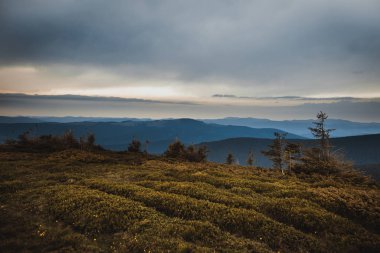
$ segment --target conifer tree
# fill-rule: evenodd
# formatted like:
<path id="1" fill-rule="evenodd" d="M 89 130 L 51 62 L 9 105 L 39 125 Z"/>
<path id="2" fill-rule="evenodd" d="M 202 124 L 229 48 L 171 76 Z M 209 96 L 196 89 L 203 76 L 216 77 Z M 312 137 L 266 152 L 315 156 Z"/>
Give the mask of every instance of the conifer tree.
<path id="1" fill-rule="evenodd" d="M 197 160 L 197 151 L 194 145 L 189 145 L 185 151 L 186 160 L 191 161 L 189 162 L 193 162 Z"/>
<path id="2" fill-rule="evenodd" d="M 252 166 L 254 163 L 254 155 L 251 149 L 248 155 L 247 160 L 247 162 L 246 160 L 247 165 Z"/>
<path id="3" fill-rule="evenodd" d="M 94 134 L 93 133 L 89 133 L 87 136 L 87 144 L 89 147 L 90 148 L 91 148 L 95 146 L 95 143 L 96 139 Z"/>
<path id="4" fill-rule="evenodd" d="M 301 152 L 301 148 L 300 144 L 287 142 L 287 143 L 284 150 L 284 159 L 287 164 L 287 167 L 289 171 L 292 171 L 292 169 L 296 163 L 300 158 Z"/>
<path id="5" fill-rule="evenodd" d="M 309 127 L 309 129 L 315 138 L 319 139 L 320 141 L 320 153 L 319 155 L 321 160 L 328 161 L 330 158 L 330 153 L 331 147 L 329 139 L 330 139 L 330 132 L 334 131 L 336 129 L 327 129 L 325 125 L 326 119 L 327 121 L 328 116 L 327 114 L 321 111 L 317 114 L 317 119 L 314 123 L 313 121 L 314 127 Z"/>
<path id="6" fill-rule="evenodd" d="M 176 140 L 170 144 L 164 154 L 166 157 L 173 158 L 184 158 L 184 157 L 186 153 L 185 146 L 181 141 L 177 140 Z"/>
<path id="7" fill-rule="evenodd" d="M 79 147 L 79 144 L 74 135 L 73 131 L 71 129 L 66 131 L 65 131 L 63 135 L 62 134 L 62 139 L 63 145 L 67 148 L 74 148 Z"/>
<path id="8" fill-rule="evenodd" d="M 18 142 L 23 145 L 28 144 L 30 141 L 30 135 L 29 137 L 30 132 L 28 131 L 27 131 L 23 133 L 18 136 L 19 141 Z"/>
<path id="9" fill-rule="evenodd" d="M 232 153 L 229 153 L 226 158 L 226 164 L 230 164 L 230 165 L 235 163 L 235 159 Z"/>
<path id="10" fill-rule="evenodd" d="M 140 153 L 141 151 L 141 142 L 139 140 L 135 139 L 133 139 L 131 143 L 128 146 L 128 152 Z"/>
<path id="11" fill-rule="evenodd" d="M 95 134 L 91 133 L 88 133 L 85 137 L 81 136 L 79 140 L 80 148 L 83 149 L 89 150 L 93 149 L 96 145 L 95 146 L 96 137 L 95 139 Z"/>
<path id="12" fill-rule="evenodd" d="M 264 151 L 261 152 L 271 160 L 273 164 L 273 168 L 281 170 L 282 174 L 284 174 L 284 170 L 283 166 L 284 160 L 284 150 L 285 139 L 286 133 L 281 133 L 275 132 L 274 135 L 275 135 L 275 139 L 273 140 L 272 144 L 268 145 L 269 149 L 270 150 Z"/>
<path id="13" fill-rule="evenodd" d="M 299 160 L 302 162 L 296 169 L 300 171 L 308 173 L 329 174 L 341 173 L 350 169 L 351 165 L 340 158 L 331 152 L 332 147 L 330 144 L 330 133 L 336 129 L 327 129 L 326 126 L 327 114 L 321 111 L 317 115 L 317 120 L 313 122 L 314 126 L 309 128 L 315 138 L 319 140 L 319 146 L 303 150 L 303 157 Z"/>
<path id="14" fill-rule="evenodd" d="M 206 162 L 207 160 L 207 153 L 209 152 L 206 146 L 202 146 L 198 148 L 197 152 L 198 162 Z"/>
<path id="15" fill-rule="evenodd" d="M 150 144 L 149 140 L 145 140 L 144 145 L 144 153 L 147 154 L 148 154 L 148 145 Z"/>

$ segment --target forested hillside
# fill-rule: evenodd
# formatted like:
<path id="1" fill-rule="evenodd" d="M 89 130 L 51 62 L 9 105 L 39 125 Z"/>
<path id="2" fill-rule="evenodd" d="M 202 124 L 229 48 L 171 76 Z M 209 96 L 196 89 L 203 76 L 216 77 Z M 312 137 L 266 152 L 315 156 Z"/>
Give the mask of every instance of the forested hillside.
<path id="1" fill-rule="evenodd" d="M 235 138 L 218 141 L 201 143 L 200 145 L 206 145 L 209 150 L 209 160 L 216 162 L 224 162 L 228 153 L 233 153 L 241 164 L 245 164 L 249 152 L 251 149 L 254 153 L 256 164 L 257 166 L 270 167 L 271 163 L 261 152 L 262 150 L 266 150 L 271 142 L 273 141 L 268 139 L 246 138 Z M 380 164 L 380 134 L 368 135 L 347 137 L 335 138 L 330 139 L 333 151 L 344 158 L 353 162 L 357 165 L 376 164 Z M 301 144 L 302 147 L 306 148 L 318 145 L 318 140 L 312 140 L 288 139 L 289 142 Z"/>

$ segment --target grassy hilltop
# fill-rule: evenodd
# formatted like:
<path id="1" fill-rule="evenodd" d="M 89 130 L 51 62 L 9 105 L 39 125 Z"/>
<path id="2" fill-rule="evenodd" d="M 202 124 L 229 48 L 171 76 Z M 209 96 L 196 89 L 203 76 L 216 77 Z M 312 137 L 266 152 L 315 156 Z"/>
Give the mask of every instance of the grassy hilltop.
<path id="1" fill-rule="evenodd" d="M 375 183 L 337 176 L 283 175 L 277 171 L 232 165 L 224 165 L 213 163 L 193 163 L 172 161 L 158 157 L 152 157 L 141 154 L 95 151 L 91 152 L 74 149 L 52 152 L 0 151 L 0 252 L 48 252 L 208 252 L 380 252 L 380 189 Z"/>

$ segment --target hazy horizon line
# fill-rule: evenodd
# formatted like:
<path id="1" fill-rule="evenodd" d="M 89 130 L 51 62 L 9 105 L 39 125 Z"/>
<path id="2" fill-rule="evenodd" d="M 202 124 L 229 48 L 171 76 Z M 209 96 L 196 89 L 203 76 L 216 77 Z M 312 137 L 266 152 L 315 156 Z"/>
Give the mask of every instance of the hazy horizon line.
<path id="1" fill-rule="evenodd" d="M 245 119 L 262 120 L 266 120 L 274 122 L 298 121 L 315 121 L 315 118 L 302 119 L 298 119 L 294 118 L 285 120 L 277 120 L 268 118 L 250 117 L 242 117 L 230 116 L 215 118 L 205 118 L 183 117 L 177 117 L 179 118 L 171 117 L 166 118 L 154 117 L 129 117 L 125 116 L 123 117 L 103 116 L 105 117 L 99 116 L 91 116 L 77 115 L 79 116 L 71 115 L 60 116 L 38 115 L 11 115 L 13 116 L 5 115 L 0 115 L 0 117 L 9 118 L 31 118 L 35 119 L 50 118 L 64 119 L 65 118 L 73 118 L 96 119 L 123 119 L 127 120 L 136 119 L 142 121 L 149 121 L 170 120 L 174 120 L 189 119 L 198 121 L 211 120 L 235 119 Z M 365 122 L 355 121 L 339 118 L 327 118 L 330 120 L 338 120 L 350 122 L 355 123 L 380 124 L 380 122 L 372 121 L 374 122 Z M 45 121 L 40 123 L 46 123 Z"/>
<path id="2" fill-rule="evenodd" d="M 347 120 L 355 122 L 380 122 L 380 114 L 378 110 L 380 103 L 380 98 L 363 98 L 347 97 L 341 98 L 333 97 L 329 98 L 311 99 L 298 96 L 288 96 L 244 99 L 231 97 L 210 97 L 184 101 L 176 100 L 131 98 L 66 94 L 60 95 L 43 95 L 37 94 L 31 95 L 23 93 L 0 93 L 0 115 L 16 116 L 27 115 L 33 116 L 46 115 L 61 117 L 71 115 L 85 117 L 107 117 L 120 118 L 124 117 L 133 118 L 149 118 L 156 119 L 179 118 L 210 119 L 233 117 L 279 120 L 303 120 L 313 118 L 320 111 L 326 112 L 332 118 Z"/>

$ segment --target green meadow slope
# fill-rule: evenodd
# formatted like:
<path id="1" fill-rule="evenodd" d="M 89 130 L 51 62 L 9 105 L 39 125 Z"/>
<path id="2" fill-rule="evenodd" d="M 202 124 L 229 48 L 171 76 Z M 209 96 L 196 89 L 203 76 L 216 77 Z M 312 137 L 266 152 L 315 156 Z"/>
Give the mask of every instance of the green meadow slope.
<path id="1" fill-rule="evenodd" d="M 160 158 L 128 153 L 117 153 L 105 151 L 89 152 L 74 150 L 67 150 L 57 152 L 37 153 L 14 151 L 0 151 L 0 252 L 215 252 L 380 252 L 380 190 L 376 184 L 337 177 L 282 175 L 278 172 L 270 170 L 260 170 L 250 167 L 204 163 L 193 163 L 170 161 Z"/>

